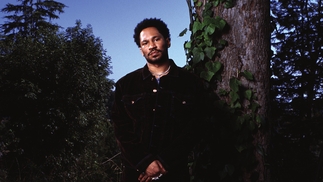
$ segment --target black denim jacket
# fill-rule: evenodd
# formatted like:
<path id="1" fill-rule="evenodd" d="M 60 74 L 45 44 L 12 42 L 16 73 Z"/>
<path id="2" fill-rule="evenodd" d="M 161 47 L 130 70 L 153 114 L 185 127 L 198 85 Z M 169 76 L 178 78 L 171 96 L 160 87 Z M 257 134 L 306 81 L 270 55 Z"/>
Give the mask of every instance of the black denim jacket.
<path id="1" fill-rule="evenodd" d="M 177 67 L 171 59 L 171 67 L 169 72 L 166 76 L 160 77 L 159 84 L 149 71 L 147 65 L 142 68 L 128 74 L 122 78 L 116 83 L 115 98 L 115 102 L 112 113 L 112 120 L 114 124 L 116 138 L 120 147 L 125 164 L 140 172 L 144 171 L 151 162 L 156 159 L 160 160 L 166 170 L 170 171 L 187 166 L 187 157 L 189 153 L 200 138 L 203 125 L 202 114 L 203 104 L 203 85 L 200 79 L 182 68 Z"/>

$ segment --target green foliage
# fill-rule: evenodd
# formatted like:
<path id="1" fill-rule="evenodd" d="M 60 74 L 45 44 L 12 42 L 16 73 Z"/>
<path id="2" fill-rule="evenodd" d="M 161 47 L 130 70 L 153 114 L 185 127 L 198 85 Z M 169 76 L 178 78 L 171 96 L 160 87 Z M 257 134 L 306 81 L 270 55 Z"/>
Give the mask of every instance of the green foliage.
<path id="1" fill-rule="evenodd" d="M 221 39 L 217 39 L 218 35 L 223 31 L 227 23 L 219 16 L 213 17 L 212 7 L 212 3 L 210 0 L 205 6 L 203 14 L 203 21 L 201 22 L 196 18 L 192 25 L 191 32 L 192 30 L 191 40 L 186 42 L 185 42 L 184 46 L 186 51 L 187 59 L 187 63 L 190 68 L 195 67 L 194 72 L 199 75 L 206 80 L 209 81 L 213 78 L 221 79 L 220 75 L 221 63 L 217 61 L 213 61 L 219 56 L 219 51 L 223 49 L 226 44 L 226 41 Z M 195 1 L 195 6 L 199 7 L 199 2 Z"/>
<path id="2" fill-rule="evenodd" d="M 111 161 L 118 163 L 116 159 L 105 162 L 110 157 L 116 154 L 118 150 L 115 143 L 111 126 L 109 122 L 107 110 L 113 82 L 107 78 L 110 73 L 110 60 L 102 46 L 102 41 L 94 36 L 91 27 L 82 28 L 80 20 L 74 27 L 68 28 L 63 32 L 37 25 L 31 34 L 27 34 L 23 30 L 1 35 L 0 46 L 0 153 L 0 181 L 116 181 L 119 172 L 117 168 L 112 169 Z M 15 30 L 21 30 L 17 26 Z"/>
<path id="3" fill-rule="evenodd" d="M 223 66 L 219 61 L 220 54 L 227 44 L 227 41 L 222 39 L 221 36 L 225 30 L 227 25 L 226 21 L 213 13 L 213 9 L 217 6 L 221 5 L 227 8 L 233 7 L 233 1 L 219 0 L 208 0 L 203 5 L 202 1 L 194 1 L 194 7 L 203 9 L 202 16 L 200 20 L 196 14 L 192 17 L 193 21 L 191 25 L 191 40 L 184 43 L 187 57 L 187 64 L 186 68 L 199 75 L 205 80 L 209 91 L 210 111 L 207 117 L 209 121 L 209 130 L 201 145 L 196 149 L 195 153 L 198 157 L 192 165 L 193 173 L 192 181 L 240 181 L 242 171 L 252 168 L 255 163 L 254 153 L 255 149 L 252 143 L 254 134 L 258 128 L 262 126 L 263 122 L 257 114 L 259 107 L 254 91 L 249 88 L 244 87 L 241 82 L 241 76 L 250 81 L 254 81 L 253 74 L 249 71 L 243 71 L 236 77 L 231 78 L 229 84 L 231 90 L 221 90 L 217 93 L 215 93 L 217 82 L 222 81 L 221 75 Z M 259 152 L 261 152 L 261 146 L 259 146 Z"/>
<path id="4" fill-rule="evenodd" d="M 180 32 L 179 36 L 181 37 L 185 35 L 186 34 L 188 29 L 186 28 L 181 32 Z"/>
<path id="5" fill-rule="evenodd" d="M 220 62 L 212 62 L 210 61 L 206 63 L 205 66 L 207 69 L 202 71 L 200 75 L 201 77 L 202 78 L 209 81 L 210 80 L 212 79 L 215 74 L 216 73 L 220 70 L 222 65 L 221 64 Z"/>

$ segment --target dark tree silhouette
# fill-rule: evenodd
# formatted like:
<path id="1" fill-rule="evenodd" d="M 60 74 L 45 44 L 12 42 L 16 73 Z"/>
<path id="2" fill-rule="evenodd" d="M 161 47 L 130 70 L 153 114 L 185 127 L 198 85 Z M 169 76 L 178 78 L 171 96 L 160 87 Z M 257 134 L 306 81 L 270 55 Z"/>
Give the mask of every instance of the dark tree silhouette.
<path id="1" fill-rule="evenodd" d="M 110 59 L 103 48 L 101 40 L 94 36 L 90 25 L 82 29 L 81 21 L 77 21 L 75 26 L 68 28 L 63 32 L 59 32 L 56 25 L 51 24 L 50 19 L 59 18 L 53 12 L 61 12 L 65 5 L 52 1 L 30 1 L 21 1 L 21 5 L 7 5 L 5 12 L 20 12 L 21 15 L 8 16 L 8 21 L 2 27 L 2 32 L 0 42 L 0 134 L 0 181 L 116 181 L 113 175 L 114 171 L 107 165 L 103 165 L 106 157 L 116 155 L 116 149 L 107 115 L 107 108 L 108 100 L 114 82 L 107 78 L 111 72 Z"/>
<path id="2" fill-rule="evenodd" d="M 322 83 L 323 79 L 323 22 L 323 9 L 321 0 L 308 0 L 294 1 L 272 0 L 271 4 L 272 16 L 272 25 L 273 29 L 272 36 L 273 55 L 271 63 L 272 75 L 272 90 L 275 122 L 274 124 L 272 157 L 273 181 L 321 181 L 323 172 L 322 163 L 323 149 L 322 145 L 323 113 L 322 107 L 323 103 L 322 97 L 323 91 Z"/>
<path id="3" fill-rule="evenodd" d="M 302 118 L 311 118 L 319 109 L 317 104 L 322 101 L 323 88 L 321 84 L 323 80 L 323 42 L 322 5 L 321 1 L 313 1 L 304 0 L 300 1 L 272 1 L 273 24 L 275 28 L 272 35 L 272 40 L 275 51 L 271 64 L 273 72 L 273 88 L 276 98 L 280 102 L 282 107 L 287 111 L 293 110 L 294 114 Z M 284 103 L 287 104 L 284 108 Z"/>
<path id="4" fill-rule="evenodd" d="M 17 5 L 8 3 L 1 11 L 10 14 L 3 18 L 7 19 L 1 28 L 4 34 L 8 34 L 9 33 L 13 34 L 17 32 L 23 35 L 31 35 L 35 33 L 37 29 L 41 29 L 39 28 L 50 30 L 56 30 L 59 26 L 51 23 L 51 20 L 60 18 L 57 13 L 63 13 L 63 10 L 66 6 L 62 3 L 52 0 L 17 0 L 22 3 Z"/>

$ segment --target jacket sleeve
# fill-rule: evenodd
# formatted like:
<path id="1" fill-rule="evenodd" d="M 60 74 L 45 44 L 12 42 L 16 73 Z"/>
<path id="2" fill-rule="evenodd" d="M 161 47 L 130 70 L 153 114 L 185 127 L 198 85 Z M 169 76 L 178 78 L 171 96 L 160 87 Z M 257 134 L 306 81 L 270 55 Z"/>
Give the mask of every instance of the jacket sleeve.
<path id="1" fill-rule="evenodd" d="M 125 165 L 131 166 L 131 167 L 140 172 L 144 172 L 148 165 L 156 159 L 156 157 L 150 154 L 145 152 L 141 143 L 139 142 L 139 138 L 135 135 L 133 121 L 129 117 L 124 107 L 122 100 L 122 89 L 121 85 L 117 81 L 115 92 L 115 101 L 112 109 L 111 118 L 114 126 L 114 130 L 117 141 L 121 151 L 122 156 L 126 163 Z"/>

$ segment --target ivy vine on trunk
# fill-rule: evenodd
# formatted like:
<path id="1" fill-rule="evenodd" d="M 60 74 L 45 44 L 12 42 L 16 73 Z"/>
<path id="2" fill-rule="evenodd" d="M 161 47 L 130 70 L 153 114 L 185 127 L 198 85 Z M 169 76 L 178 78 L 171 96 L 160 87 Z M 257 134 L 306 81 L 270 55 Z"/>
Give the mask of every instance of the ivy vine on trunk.
<path id="1" fill-rule="evenodd" d="M 205 82 L 211 102 L 208 116 L 210 127 L 207 135 L 202 143 L 195 151 L 196 159 L 191 163 L 192 171 L 192 181 L 265 181 L 269 179 L 267 164 L 268 128 L 269 64 L 270 37 L 269 26 L 269 1 L 265 0 L 261 2 L 249 2 L 245 0 L 235 2 L 231 0 L 197 0 L 191 1 L 187 0 L 190 9 L 191 21 L 190 25 L 191 39 L 184 44 L 187 58 L 186 68 L 200 76 Z M 233 21 L 235 16 L 239 22 Z M 184 30 L 180 35 L 184 34 L 188 30 Z"/>

